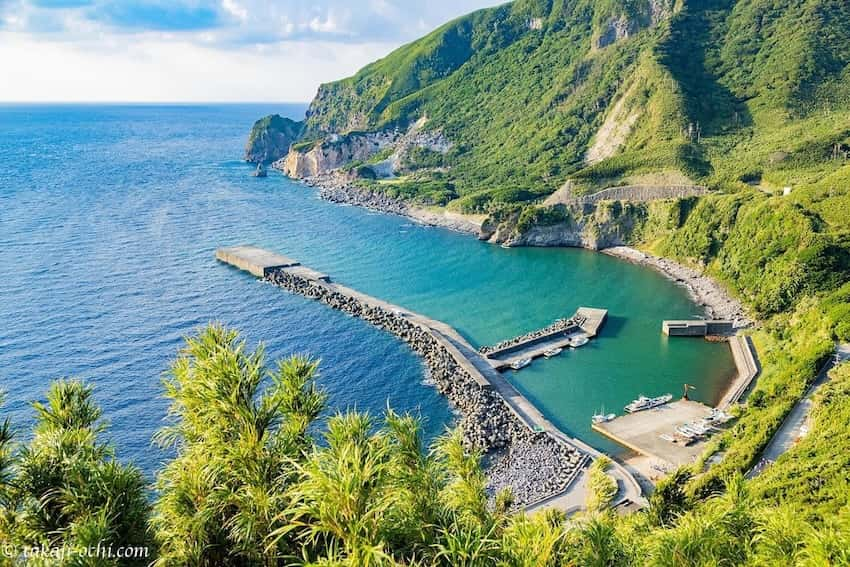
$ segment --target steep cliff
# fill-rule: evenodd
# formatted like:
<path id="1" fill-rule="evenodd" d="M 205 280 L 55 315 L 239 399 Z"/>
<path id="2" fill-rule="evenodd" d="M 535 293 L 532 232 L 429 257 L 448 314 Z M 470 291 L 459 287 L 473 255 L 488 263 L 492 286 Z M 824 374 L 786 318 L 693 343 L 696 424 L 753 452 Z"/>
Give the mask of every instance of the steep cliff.
<path id="1" fill-rule="evenodd" d="M 245 150 L 245 160 L 252 163 L 268 164 L 277 160 L 286 155 L 291 144 L 297 141 L 302 135 L 304 131 L 304 123 L 294 121 L 276 114 L 267 116 L 255 122 L 249 135 Z"/>

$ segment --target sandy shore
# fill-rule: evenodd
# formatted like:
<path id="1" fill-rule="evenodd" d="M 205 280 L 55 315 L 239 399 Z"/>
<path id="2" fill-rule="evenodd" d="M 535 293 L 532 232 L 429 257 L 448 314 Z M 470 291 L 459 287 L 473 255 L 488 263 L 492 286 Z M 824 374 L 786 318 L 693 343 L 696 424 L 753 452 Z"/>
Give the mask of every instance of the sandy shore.
<path id="1" fill-rule="evenodd" d="M 730 295 L 728 291 L 711 278 L 695 270 L 682 265 L 674 261 L 648 254 L 627 246 L 618 246 L 604 249 L 602 253 L 642 265 L 651 267 L 685 287 L 694 301 L 705 309 L 707 317 L 715 319 L 726 319 L 736 321 L 738 327 L 749 325 L 752 321 L 741 303 Z"/>

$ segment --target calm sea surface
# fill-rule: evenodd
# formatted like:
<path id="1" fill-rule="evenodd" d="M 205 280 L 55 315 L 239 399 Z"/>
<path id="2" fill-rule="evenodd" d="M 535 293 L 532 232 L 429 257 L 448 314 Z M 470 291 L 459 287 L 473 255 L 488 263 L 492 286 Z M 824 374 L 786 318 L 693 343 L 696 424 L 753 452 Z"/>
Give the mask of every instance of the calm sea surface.
<path id="1" fill-rule="evenodd" d="M 270 361 L 297 352 L 321 358 L 321 384 L 331 393 L 331 406 L 380 412 L 388 405 L 423 415 L 429 436 L 439 433 L 453 417 L 443 398 L 423 382 L 423 366 L 405 345 L 362 322 L 260 282 L 212 259 L 216 246 L 252 243 L 287 254 L 347 285 L 452 324 L 475 345 L 488 344 L 545 325 L 583 305 L 608 308 L 611 316 L 599 340 L 555 359 L 538 361 L 510 379 L 559 426 L 603 449 L 613 446 L 589 430 L 589 417 L 600 408 L 615 412 L 639 394 L 679 393 L 684 382 L 695 384 L 695 398 L 713 402 L 734 370 L 727 347 L 691 339 L 668 339 L 659 332 L 661 319 L 701 315 L 682 289 L 650 270 L 587 251 L 574 249 L 501 249 L 449 231 L 414 225 L 404 219 L 322 202 L 312 190 L 272 172 L 267 179 L 251 178 L 251 167 L 239 161 L 253 120 L 272 111 L 300 119 L 305 107 L 298 105 L 124 106 L 0 106 L 0 388 L 7 392 L 6 412 L 22 430 L 32 422 L 31 401 L 42 398 L 50 381 L 63 375 L 84 378 L 94 384 L 120 456 L 154 473 L 165 455 L 149 441 L 166 414 L 161 381 L 184 336 L 212 320 L 240 329 L 250 344 L 265 343 Z"/>

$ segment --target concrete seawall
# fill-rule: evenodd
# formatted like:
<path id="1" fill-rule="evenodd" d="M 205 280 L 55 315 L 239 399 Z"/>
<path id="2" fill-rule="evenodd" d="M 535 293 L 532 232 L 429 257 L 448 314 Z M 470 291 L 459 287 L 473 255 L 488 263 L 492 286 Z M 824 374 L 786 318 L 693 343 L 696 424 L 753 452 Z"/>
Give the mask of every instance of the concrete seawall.
<path id="1" fill-rule="evenodd" d="M 220 260 L 255 274 L 262 273 L 267 280 L 294 293 L 323 302 L 331 307 L 363 319 L 397 336 L 422 357 L 437 388 L 462 413 L 461 426 L 468 442 L 490 454 L 489 478 L 492 492 L 510 486 L 519 506 L 526 506 L 557 497 L 565 498 L 573 506 L 584 502 L 583 477 L 587 462 L 601 454 L 585 444 L 566 435 L 550 422 L 454 329 L 448 325 L 338 284 L 326 276 L 297 264 L 280 267 L 272 265 L 280 259 L 260 254 L 252 247 L 238 247 L 241 253 L 238 263 L 230 261 L 227 255 L 216 255 Z M 621 488 L 621 499 L 642 502 L 639 485 L 624 468 L 616 464 L 613 473 Z"/>

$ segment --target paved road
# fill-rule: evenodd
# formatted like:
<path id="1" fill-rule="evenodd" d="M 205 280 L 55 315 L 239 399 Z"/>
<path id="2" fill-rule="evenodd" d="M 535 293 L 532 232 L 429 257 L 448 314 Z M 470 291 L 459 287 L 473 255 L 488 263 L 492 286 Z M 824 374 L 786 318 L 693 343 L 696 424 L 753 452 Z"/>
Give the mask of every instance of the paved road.
<path id="1" fill-rule="evenodd" d="M 774 462 L 783 454 L 795 445 L 801 436 L 802 429 L 808 418 L 812 408 L 814 395 L 828 380 L 828 373 L 834 366 L 850 359 L 850 344 L 844 344 L 838 346 L 833 357 L 823 366 L 816 379 L 804 396 L 791 410 L 762 454 L 761 462 L 746 476 L 752 477 L 758 475 L 766 464 Z"/>

